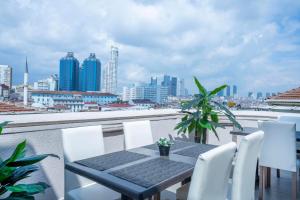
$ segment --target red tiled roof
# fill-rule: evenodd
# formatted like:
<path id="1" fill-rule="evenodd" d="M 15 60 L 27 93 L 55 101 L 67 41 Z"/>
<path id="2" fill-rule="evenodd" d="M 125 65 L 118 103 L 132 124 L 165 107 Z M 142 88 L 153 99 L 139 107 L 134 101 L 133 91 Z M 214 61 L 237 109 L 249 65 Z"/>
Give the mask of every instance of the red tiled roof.
<path id="1" fill-rule="evenodd" d="M 32 94 L 39 94 L 37 93 L 42 94 L 62 94 L 81 95 L 99 96 L 118 96 L 110 93 L 91 92 L 87 92 L 73 91 L 48 91 L 38 90 L 34 90 L 33 89 Z"/>
<path id="2" fill-rule="evenodd" d="M 155 104 L 155 103 L 148 99 L 134 99 L 132 100 L 134 103 L 141 104 Z"/>
<path id="3" fill-rule="evenodd" d="M 129 104 L 123 103 L 111 103 L 113 104 L 108 104 L 107 107 L 124 108 L 127 107 L 131 107 L 134 106 Z"/>
<path id="4" fill-rule="evenodd" d="M 23 112 L 34 111 L 34 109 L 25 108 L 23 107 L 19 107 L 13 104 L 1 103 L 0 104 L 0 112 Z"/>
<path id="5" fill-rule="evenodd" d="M 281 93 L 277 95 L 270 98 L 270 100 L 300 100 L 300 87 L 298 88 L 297 88 L 287 91 L 283 93 Z"/>

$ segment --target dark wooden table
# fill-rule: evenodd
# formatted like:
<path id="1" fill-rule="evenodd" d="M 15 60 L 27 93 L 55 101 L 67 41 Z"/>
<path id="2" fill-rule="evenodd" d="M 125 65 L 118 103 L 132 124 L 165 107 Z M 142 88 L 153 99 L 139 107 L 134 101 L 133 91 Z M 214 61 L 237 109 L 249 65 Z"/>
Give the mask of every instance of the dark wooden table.
<path id="1" fill-rule="evenodd" d="M 259 130 L 258 128 L 252 127 L 243 127 L 243 130 L 237 129 L 239 128 L 234 127 L 232 131 L 230 131 L 230 133 L 232 136 L 232 140 L 233 142 L 237 142 L 237 136 L 245 136 L 250 134 Z M 296 141 L 299 142 L 300 142 L 300 131 L 297 131 L 296 134 Z"/>
<path id="2" fill-rule="evenodd" d="M 239 128 L 234 127 L 232 131 L 230 131 L 230 133 L 232 136 L 232 140 L 233 142 L 237 142 L 237 136 L 245 136 L 250 134 L 259 130 L 258 128 L 250 127 L 243 127 L 243 130 L 237 129 Z"/>
<path id="3" fill-rule="evenodd" d="M 139 200 L 151 197 L 159 193 L 169 187 L 177 183 L 184 181 L 192 175 L 195 164 L 199 155 L 216 147 L 213 145 L 207 145 L 188 142 L 176 141 L 169 157 L 163 157 L 159 156 L 159 151 L 155 144 L 126 151 L 117 152 L 110 154 L 101 155 L 87 160 L 89 164 L 81 161 L 66 163 L 65 168 L 70 171 L 77 174 L 90 179 L 113 190 L 122 194 L 122 199 L 137 199 Z M 133 161 L 127 162 L 125 157 L 128 153 L 128 152 L 142 155 L 146 157 Z M 110 168 L 106 169 L 97 168 L 92 162 L 96 161 L 99 165 L 104 158 L 105 167 L 110 166 Z M 115 166 L 113 162 L 117 162 L 126 162 Z M 148 169 L 143 172 L 144 167 Z M 132 172 L 132 168 L 137 172 Z M 165 179 L 162 180 L 162 174 Z M 149 163 L 150 166 L 145 166 Z M 164 166 L 171 166 L 167 168 Z M 109 159 L 106 162 L 105 159 Z"/>

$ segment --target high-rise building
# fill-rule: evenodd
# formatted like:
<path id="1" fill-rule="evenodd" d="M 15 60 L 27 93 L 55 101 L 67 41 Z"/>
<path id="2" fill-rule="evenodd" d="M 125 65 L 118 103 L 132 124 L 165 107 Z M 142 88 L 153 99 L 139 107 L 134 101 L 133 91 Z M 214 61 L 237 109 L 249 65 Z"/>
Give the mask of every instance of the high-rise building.
<path id="1" fill-rule="evenodd" d="M 253 92 L 248 92 L 248 98 L 253 98 Z"/>
<path id="2" fill-rule="evenodd" d="M 171 86 L 171 91 L 170 95 L 173 96 L 177 96 L 177 77 L 172 77 L 171 80 L 171 84 L 170 88 Z"/>
<path id="3" fill-rule="evenodd" d="M 136 86 L 129 88 L 127 87 L 123 87 L 123 91 L 122 98 L 123 101 L 127 101 L 137 99 L 146 99 L 156 103 L 161 103 L 159 104 L 166 102 L 168 95 L 168 87 L 162 86 L 155 86 L 145 85 L 143 86 Z"/>
<path id="4" fill-rule="evenodd" d="M 163 81 L 162 81 L 161 85 L 167 87 L 169 87 L 170 86 L 171 78 L 169 75 L 164 75 Z"/>
<path id="5" fill-rule="evenodd" d="M 235 85 L 233 85 L 233 97 L 237 97 L 238 93 L 237 86 Z"/>
<path id="6" fill-rule="evenodd" d="M 152 77 L 151 78 L 150 86 L 157 86 L 157 76 L 156 78 Z"/>
<path id="7" fill-rule="evenodd" d="M 39 80 L 35 82 L 34 83 L 34 90 L 52 91 L 57 91 L 58 89 L 58 77 L 56 73 L 55 75 L 52 75 L 48 78 L 43 80 Z"/>
<path id="8" fill-rule="evenodd" d="M 129 101 L 130 99 L 130 88 L 129 88 L 126 86 L 124 86 L 122 90 L 122 101 Z"/>
<path id="9" fill-rule="evenodd" d="M 79 90 L 79 63 L 77 59 L 74 56 L 73 52 L 68 52 L 66 56 L 60 59 L 59 81 L 59 90 L 66 91 L 75 91 Z"/>
<path id="10" fill-rule="evenodd" d="M 113 46 L 111 46 L 111 56 L 109 61 L 106 65 L 104 69 L 104 74 L 103 79 L 104 77 L 103 86 L 103 91 L 108 92 L 113 94 L 117 94 L 118 85 L 117 83 L 118 59 L 118 54 L 119 56 L 118 48 Z"/>
<path id="11" fill-rule="evenodd" d="M 96 57 L 95 53 L 90 53 L 90 56 L 84 60 L 84 61 L 80 70 L 80 90 L 83 91 L 100 91 L 101 85 L 100 86 L 101 82 L 100 80 L 101 78 L 101 62 Z"/>
<path id="12" fill-rule="evenodd" d="M 231 87 L 228 85 L 226 89 L 226 96 L 229 97 L 231 96 Z"/>
<path id="13" fill-rule="evenodd" d="M 263 93 L 261 92 L 257 92 L 257 97 L 255 98 L 260 99 L 264 98 L 263 97 Z"/>
<path id="14" fill-rule="evenodd" d="M 185 96 L 185 86 L 184 79 L 179 79 L 178 84 L 177 92 L 178 90 L 177 94 L 180 96 Z"/>
<path id="15" fill-rule="evenodd" d="M 11 67 L 7 65 L 0 65 L 0 84 L 4 84 L 9 87 L 10 90 L 12 86 L 12 67 Z"/>
<path id="16" fill-rule="evenodd" d="M 168 75 L 164 75 L 163 81 L 161 82 L 161 86 L 169 88 L 168 89 L 168 96 L 177 96 L 177 77 L 171 77 Z"/>
<path id="17" fill-rule="evenodd" d="M 27 106 L 28 104 L 28 83 L 29 73 L 28 69 L 27 56 L 26 59 L 25 69 L 24 76 L 24 81 L 23 79 L 24 83 L 23 98 L 23 102 L 24 106 Z"/>
<path id="18" fill-rule="evenodd" d="M 272 95 L 271 94 L 270 92 L 266 92 L 266 98 L 268 98 Z"/>

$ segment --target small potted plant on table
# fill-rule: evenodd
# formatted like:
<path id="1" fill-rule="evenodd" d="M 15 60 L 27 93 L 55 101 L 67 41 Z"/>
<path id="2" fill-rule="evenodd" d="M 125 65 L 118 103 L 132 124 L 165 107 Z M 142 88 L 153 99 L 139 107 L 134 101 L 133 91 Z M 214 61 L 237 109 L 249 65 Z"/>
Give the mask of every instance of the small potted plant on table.
<path id="1" fill-rule="evenodd" d="M 173 143 L 169 140 L 169 139 L 162 137 L 157 141 L 157 144 L 159 148 L 160 156 L 169 156 L 169 154 L 170 148 Z"/>

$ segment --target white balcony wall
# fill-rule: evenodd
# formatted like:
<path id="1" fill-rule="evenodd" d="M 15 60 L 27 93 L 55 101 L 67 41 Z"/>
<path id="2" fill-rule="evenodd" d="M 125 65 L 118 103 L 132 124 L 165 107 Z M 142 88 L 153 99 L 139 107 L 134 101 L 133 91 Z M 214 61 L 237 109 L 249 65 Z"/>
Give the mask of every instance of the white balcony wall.
<path id="1" fill-rule="evenodd" d="M 64 181 L 63 183 L 64 171 L 63 156 L 61 138 L 61 129 L 64 128 L 93 125 L 102 124 L 104 129 L 104 139 L 105 149 L 107 153 L 124 149 L 124 140 L 123 135 L 122 122 L 126 121 L 143 120 L 147 119 L 151 121 L 152 130 L 155 142 L 160 137 L 168 137 L 169 134 L 174 137 L 178 137 L 177 132 L 173 129 L 182 116 L 177 110 L 152 110 L 144 111 L 122 111 L 100 112 L 61 113 L 51 114 L 40 114 L 0 115 L 0 121 L 12 121 L 4 131 L 5 134 L 0 136 L 0 154 L 1 158 L 5 158 L 13 149 L 17 143 L 25 139 L 27 140 L 29 149 L 28 154 L 34 154 L 53 153 L 59 155 L 62 159 L 48 158 L 41 163 L 41 171 L 28 180 L 31 182 L 38 180 L 47 182 L 53 187 L 47 190 L 46 195 L 40 195 L 37 199 L 62 199 L 64 195 Z M 262 112 L 243 112 L 236 112 L 237 118 L 243 126 L 257 127 L 257 120 L 272 120 L 276 119 L 278 115 L 286 115 L 286 113 Z M 221 119 L 221 122 L 226 125 L 226 129 L 218 129 L 220 140 L 219 142 L 213 134 L 209 134 L 208 142 L 212 144 L 223 144 L 231 141 L 231 136 L 229 133 L 232 128 L 226 119 Z"/>

